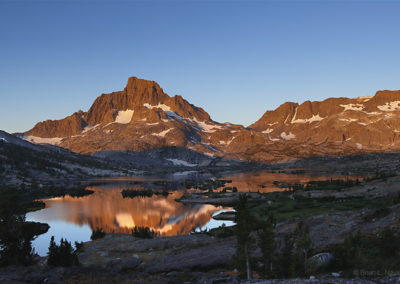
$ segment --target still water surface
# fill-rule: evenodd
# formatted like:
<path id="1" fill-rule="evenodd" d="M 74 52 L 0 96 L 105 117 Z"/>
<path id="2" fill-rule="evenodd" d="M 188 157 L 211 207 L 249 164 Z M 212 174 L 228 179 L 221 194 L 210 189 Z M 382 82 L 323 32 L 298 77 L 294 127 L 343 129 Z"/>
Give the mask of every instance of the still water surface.
<path id="1" fill-rule="evenodd" d="M 218 227 L 224 223 L 228 226 L 232 225 L 232 221 L 219 221 L 212 219 L 212 216 L 222 211 L 231 209 L 218 206 L 197 204 L 183 204 L 174 200 L 183 196 L 185 191 L 197 191 L 183 188 L 180 182 L 186 179 L 202 180 L 213 177 L 209 174 L 202 174 L 193 171 L 164 176 L 147 176 L 105 179 L 99 181 L 94 185 L 88 186 L 88 189 L 93 190 L 94 194 L 77 198 L 67 196 L 42 200 L 46 203 L 46 208 L 38 211 L 29 213 L 26 217 L 27 221 L 32 221 L 50 224 L 50 230 L 33 241 L 33 246 L 39 255 L 46 255 L 51 237 L 53 235 L 58 242 L 62 237 L 74 242 L 89 241 L 92 230 L 98 227 L 109 233 L 130 233 L 135 226 L 144 226 L 149 227 L 162 235 L 170 236 L 190 233 L 193 228 L 209 229 Z M 297 183 L 303 183 L 313 180 L 324 180 L 331 178 L 345 178 L 341 176 L 329 176 L 318 174 L 305 173 L 297 174 L 275 173 L 268 171 L 258 171 L 258 172 L 227 174 L 219 179 L 233 180 L 225 186 L 236 186 L 240 192 L 256 191 L 265 192 L 283 190 L 272 183 L 276 181 L 290 184 Z M 124 189 L 151 189 L 156 190 L 167 189 L 171 193 L 167 196 L 155 195 L 148 197 L 123 198 L 120 192 Z M 152 182 L 161 180 L 170 182 L 165 185 L 158 185 Z"/>

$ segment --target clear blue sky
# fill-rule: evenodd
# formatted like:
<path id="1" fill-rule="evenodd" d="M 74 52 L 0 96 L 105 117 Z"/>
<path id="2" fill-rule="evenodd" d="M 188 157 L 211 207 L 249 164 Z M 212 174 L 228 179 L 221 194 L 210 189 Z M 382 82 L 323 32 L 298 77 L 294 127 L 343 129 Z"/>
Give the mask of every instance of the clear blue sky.
<path id="1" fill-rule="evenodd" d="M 346 96 L 351 97 L 373 95 L 378 89 L 400 89 L 400 2 L 298 1 L 138 1 L 134 2 L 96 1 L 0 1 L 0 129 L 12 132 L 26 131 L 39 121 L 47 119 L 60 119 L 80 109 L 86 111 L 97 96 L 104 93 L 123 89 L 129 75 L 157 81 L 169 95 L 179 94 L 195 105 L 203 107 L 215 121 L 227 121 L 248 125 L 257 120 L 266 110 L 273 109 L 286 101 L 322 100 L 328 97 Z"/>

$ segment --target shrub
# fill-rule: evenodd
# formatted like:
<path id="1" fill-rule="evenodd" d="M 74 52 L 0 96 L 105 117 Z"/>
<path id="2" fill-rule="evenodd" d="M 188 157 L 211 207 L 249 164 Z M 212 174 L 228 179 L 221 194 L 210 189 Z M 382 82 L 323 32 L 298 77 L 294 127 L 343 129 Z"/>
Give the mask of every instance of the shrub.
<path id="1" fill-rule="evenodd" d="M 79 242 L 75 241 L 75 244 L 76 252 L 80 252 L 83 251 L 83 242 Z"/>
<path id="2" fill-rule="evenodd" d="M 69 242 L 65 239 L 61 238 L 60 245 L 57 245 L 54 240 L 54 236 L 52 236 L 51 239 L 49 247 L 48 255 L 47 264 L 51 266 L 63 266 L 65 267 L 74 265 L 78 265 L 79 263 L 76 253 L 76 250 L 74 250 L 70 242 Z"/>
<path id="3" fill-rule="evenodd" d="M 232 236 L 235 234 L 234 228 L 230 227 L 227 227 L 224 222 L 220 227 L 216 228 L 210 230 L 209 234 L 218 238 L 224 238 Z"/>
<path id="4" fill-rule="evenodd" d="M 98 227 L 94 230 L 93 230 L 90 238 L 92 239 L 90 240 L 94 240 L 102 238 L 107 234 L 103 231 L 103 229 Z"/>
<path id="5" fill-rule="evenodd" d="M 155 191 L 150 189 L 138 190 L 132 190 L 126 189 L 121 192 L 121 193 L 124 199 L 125 198 L 146 197 L 151 197 L 154 195 L 161 195 L 165 197 L 167 197 L 169 193 L 165 190 L 161 191 Z"/>
<path id="6" fill-rule="evenodd" d="M 157 233 L 153 230 L 148 227 L 136 227 L 136 225 L 132 231 L 132 236 L 140 238 L 150 239 L 156 237 L 157 235 Z"/>

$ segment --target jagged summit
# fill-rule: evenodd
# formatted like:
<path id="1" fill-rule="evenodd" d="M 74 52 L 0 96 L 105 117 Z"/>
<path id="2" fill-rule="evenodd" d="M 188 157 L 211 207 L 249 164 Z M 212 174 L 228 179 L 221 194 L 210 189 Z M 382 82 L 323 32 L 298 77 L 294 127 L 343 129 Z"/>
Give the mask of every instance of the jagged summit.
<path id="1" fill-rule="evenodd" d="M 191 104 L 182 97 L 177 95 L 170 98 L 156 82 L 130 77 L 125 88 L 120 91 L 99 95 L 87 112 L 77 112 L 66 118 L 59 120 L 40 122 L 32 129 L 24 133 L 29 141 L 40 143 L 54 143 L 80 153 L 92 153 L 102 150 L 144 150 L 156 147 L 177 146 L 195 149 L 200 148 L 207 152 L 214 152 L 213 148 L 207 144 L 200 143 L 202 134 L 213 132 L 217 129 L 225 126 L 213 121 L 207 112 L 202 109 Z"/>
<path id="2" fill-rule="evenodd" d="M 80 111 L 60 120 L 49 120 L 36 124 L 34 128 L 26 132 L 26 134 L 45 138 L 56 137 L 63 137 L 76 135 L 82 132 L 86 127 L 116 122 L 123 123 L 129 123 L 132 121 L 146 121 L 152 123 L 158 122 L 171 116 L 177 115 L 183 118 L 201 121 L 206 121 L 211 120 L 210 116 L 201 108 L 193 106 L 180 96 L 169 97 L 156 82 L 130 77 L 124 90 L 100 95 L 94 102 L 87 112 Z"/>
<path id="3" fill-rule="evenodd" d="M 142 151 L 150 149 L 175 146 L 182 147 L 213 156 L 219 156 L 234 159 L 268 162 L 284 161 L 318 155 L 337 155 L 361 153 L 375 151 L 400 151 L 400 91 L 378 91 L 373 97 L 345 98 L 329 98 L 323 101 L 306 101 L 300 104 L 293 102 L 286 102 L 273 111 L 267 111 L 258 121 L 246 128 L 242 126 L 228 123 L 221 124 L 212 120 L 206 111 L 191 104 L 180 96 L 169 97 L 156 82 L 130 77 L 124 90 L 100 95 L 87 112 L 80 111 L 60 120 L 40 122 L 32 129 L 25 133 L 27 140 L 38 143 L 47 143 L 56 144 L 75 152 L 89 154 L 104 151 Z"/>

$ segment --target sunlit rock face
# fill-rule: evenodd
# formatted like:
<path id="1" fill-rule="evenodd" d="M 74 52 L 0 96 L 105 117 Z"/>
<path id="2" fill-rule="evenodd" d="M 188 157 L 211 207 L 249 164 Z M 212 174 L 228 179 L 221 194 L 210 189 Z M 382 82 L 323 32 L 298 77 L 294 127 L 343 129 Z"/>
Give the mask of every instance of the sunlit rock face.
<path id="1" fill-rule="evenodd" d="M 80 225 L 89 225 L 91 229 L 101 228 L 108 233 L 112 232 L 117 233 L 130 233 L 135 226 L 149 227 L 157 232 L 161 235 L 175 235 L 186 234 L 190 232 L 192 228 L 204 226 L 211 218 L 212 214 L 223 208 L 210 205 L 186 205 L 176 202 L 175 199 L 181 197 L 184 192 L 178 191 L 173 192 L 166 197 L 153 195 L 152 197 L 123 198 L 121 194 L 122 187 L 110 187 L 106 188 L 96 187 L 92 187 L 88 189 L 95 190 L 95 193 L 84 197 L 76 198 L 68 196 L 46 200 L 46 209 L 38 213 L 43 220 L 60 220 L 73 223 Z"/>
<path id="2" fill-rule="evenodd" d="M 311 156 L 352 154 L 381 151 L 392 151 L 400 149 L 400 91 L 378 91 L 373 97 L 343 98 L 330 98 L 323 101 L 307 101 L 303 103 L 286 102 L 275 110 L 266 112 L 258 121 L 246 128 L 241 125 L 214 122 L 208 113 L 201 108 L 193 105 L 178 95 L 170 97 L 156 82 L 130 77 L 124 90 L 100 95 L 87 112 L 79 111 L 61 120 L 49 120 L 37 123 L 35 127 L 25 133 L 26 139 L 35 143 L 48 143 L 57 145 L 78 153 L 89 154 L 104 151 L 142 151 L 150 149 L 175 146 L 188 148 L 215 157 L 222 157 L 239 160 L 263 162 L 282 162 Z"/>

